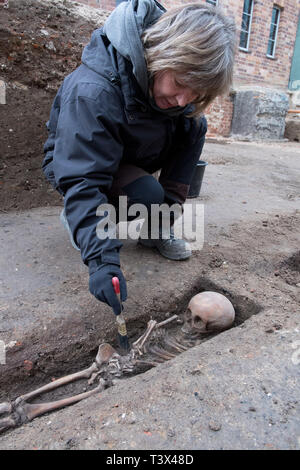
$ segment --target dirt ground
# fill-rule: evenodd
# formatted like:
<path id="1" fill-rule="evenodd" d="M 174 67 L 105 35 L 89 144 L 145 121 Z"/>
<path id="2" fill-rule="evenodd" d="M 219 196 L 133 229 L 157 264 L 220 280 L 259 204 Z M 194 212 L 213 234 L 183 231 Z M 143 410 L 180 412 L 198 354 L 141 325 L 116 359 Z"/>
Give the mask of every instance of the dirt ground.
<path id="1" fill-rule="evenodd" d="M 0 79 L 6 82 L 6 105 L 0 106 L 1 125 L 0 130 L 1 153 L 0 170 L 0 189 L 1 211 L 12 210 L 20 210 L 52 204 L 60 200 L 46 182 L 41 169 L 41 159 L 43 155 L 43 145 L 47 136 L 46 123 L 49 118 L 50 108 L 54 97 L 64 77 L 80 64 L 82 49 L 89 40 L 92 31 L 102 25 L 108 13 L 104 11 L 85 7 L 73 2 L 52 0 L 44 2 L 32 0 L 11 0 L 7 9 L 1 7 L 0 26 Z"/>
<path id="2" fill-rule="evenodd" d="M 160 321 L 174 314 L 182 315 L 191 296 L 203 290 L 213 290 L 223 294 L 232 301 L 236 311 L 234 328 L 206 340 L 171 360 L 144 373 L 130 377 L 79 404 L 44 416 L 0 436 L 0 449 L 250 449 L 298 449 L 300 444 L 299 399 L 299 294 L 300 280 L 299 251 L 299 196 L 297 192 L 300 167 L 300 150 L 298 145 L 274 144 L 207 143 L 203 155 L 209 161 L 201 194 L 193 203 L 205 203 L 205 239 L 203 249 L 195 252 L 187 262 L 179 263 L 163 259 L 159 254 L 138 246 L 133 240 L 125 240 L 121 260 L 128 287 L 129 297 L 126 303 L 127 326 L 131 343 L 143 332 L 150 318 Z M 87 367 L 93 362 L 99 344 L 106 341 L 117 347 L 114 319 L 108 307 L 96 301 L 88 292 L 88 274 L 59 222 L 60 206 L 51 206 L 25 211 L 11 211 L 1 215 L 0 243 L 7 248 L 1 254 L 1 265 L 7 268 L 1 272 L 2 303 L 1 308 L 1 338 L 13 347 L 7 348 L 7 364 L 1 366 L 0 384 L 1 400 L 11 400 L 54 379 Z M 47 401 L 86 391 L 86 384 L 79 383 L 46 396 Z"/>
<path id="3" fill-rule="evenodd" d="M 187 202 L 204 205 L 204 246 L 187 261 L 180 263 L 170 261 L 130 240 L 124 241 L 121 260 L 128 287 L 129 297 L 126 303 L 127 326 L 131 342 L 143 332 L 150 317 L 160 321 L 174 314 L 182 315 L 191 296 L 203 290 L 215 290 L 231 300 L 236 312 L 234 327 L 218 335 L 213 335 L 171 360 L 140 374 L 128 376 L 115 385 L 78 404 L 44 416 L 0 436 L 0 449 L 186 449 L 300 449 L 299 395 L 300 359 L 299 293 L 300 289 L 299 213 L 300 144 L 287 142 L 245 143 L 226 140 L 205 143 L 203 157 L 208 163 L 200 197 Z M 3 148 L 0 215 L 1 273 L 0 337 L 8 346 L 6 365 L 0 365 L 0 401 L 13 400 L 18 396 L 61 376 L 89 366 L 93 362 L 99 344 L 105 341 L 117 347 L 114 318 L 109 309 L 88 293 L 88 273 L 59 222 L 61 200 L 45 182 L 40 169 L 45 131 L 51 100 L 61 78 L 59 74 L 49 82 L 52 70 L 64 74 L 76 65 L 63 59 L 69 42 L 77 58 L 95 23 L 69 14 L 54 1 L 44 3 L 22 0 L 1 13 L 0 54 L 1 77 L 8 83 L 7 105 L 1 107 L 1 140 Z M 51 400 L 83 391 L 85 385 L 80 383 L 46 397 Z M 31 63 L 40 65 L 24 74 L 27 53 Z M 12 50 L 2 46 L 9 39 Z M 42 28 L 50 32 L 49 36 L 39 32 Z M 32 20 L 29 32 L 27 14 Z"/>

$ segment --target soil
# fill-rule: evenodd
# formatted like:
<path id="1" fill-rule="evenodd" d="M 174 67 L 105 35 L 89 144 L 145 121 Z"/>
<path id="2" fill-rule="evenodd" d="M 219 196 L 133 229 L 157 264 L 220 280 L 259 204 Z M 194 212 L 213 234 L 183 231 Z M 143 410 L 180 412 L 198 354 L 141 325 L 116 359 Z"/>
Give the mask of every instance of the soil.
<path id="1" fill-rule="evenodd" d="M 180 266 L 132 244 L 124 246 L 122 256 L 130 297 L 126 303 L 127 328 L 132 342 L 143 332 L 150 317 L 160 321 L 175 314 L 182 315 L 191 296 L 204 290 L 212 290 L 223 294 L 233 303 L 236 313 L 235 325 L 230 330 L 208 337 L 175 359 L 135 376 L 127 374 L 114 386 L 78 404 L 44 416 L 0 436 L 0 449 L 209 449 L 298 448 L 299 424 L 299 366 L 292 364 L 293 345 L 299 344 L 299 288 L 296 284 L 299 268 L 299 235 L 300 211 L 291 214 L 268 217 L 267 225 L 252 223 L 232 225 L 227 236 L 220 237 L 220 244 L 205 244 L 204 250 L 193 254 L 189 261 Z M 66 244 L 62 243 L 72 272 L 63 272 L 64 286 L 61 290 L 60 278 L 53 284 L 53 274 L 60 260 L 46 265 L 52 246 L 40 253 L 38 244 L 39 234 L 31 241 L 30 232 L 22 241 L 24 253 L 33 242 L 40 263 L 46 271 L 46 280 L 51 286 L 43 288 L 31 282 L 39 276 L 34 267 L 26 271 L 31 285 L 27 293 L 26 286 L 18 285 L 21 295 L 5 299 L 2 326 L 5 340 L 19 339 L 18 343 L 8 352 L 7 366 L 2 366 L 1 400 L 13 399 L 66 374 L 76 372 L 92 365 L 100 342 L 108 342 L 117 348 L 112 316 L 87 294 L 86 275 L 78 269 L 77 253 L 66 252 Z M 32 400 L 39 402 L 61 399 L 90 389 L 86 382 L 81 381 Z M 28 212 L 20 217 L 18 223 L 23 232 L 30 226 L 34 234 L 36 224 L 54 215 L 54 208 L 47 210 L 37 209 L 28 221 Z M 56 243 L 56 251 L 60 252 L 59 230 L 53 227 L 50 235 Z M 14 231 L 13 213 L 3 219 L 7 229 Z M 27 264 L 26 254 L 18 268 L 21 272 Z M 5 311 L 11 318 L 5 318 Z M 219 433 L 216 437 L 211 431 Z"/>
<path id="2" fill-rule="evenodd" d="M 121 258 L 129 294 L 126 304 L 127 329 L 132 342 L 143 332 L 150 318 L 160 321 L 174 314 L 182 315 L 191 296 L 203 290 L 215 290 L 231 300 L 236 312 L 234 328 L 209 338 L 168 362 L 120 383 L 76 405 L 42 417 L 0 436 L 0 449 L 199 449 L 300 448 L 299 406 L 299 363 L 291 361 L 294 346 L 299 340 L 299 293 L 300 281 L 299 222 L 299 144 L 286 142 L 246 143 L 217 139 L 205 146 L 202 157 L 209 162 L 200 195 L 194 202 L 205 204 L 205 246 L 184 263 L 172 262 L 130 240 L 124 241 Z M 71 374 L 93 363 L 99 344 L 105 341 L 117 347 L 115 321 L 109 308 L 88 293 L 88 273 L 59 223 L 60 198 L 45 180 L 41 170 L 42 150 L 51 103 L 63 77 L 79 64 L 83 45 L 88 41 L 92 30 L 102 22 L 107 13 L 56 1 L 10 0 L 8 9 L 0 10 L 0 79 L 5 80 L 7 91 L 6 105 L 0 105 L 2 154 L 0 172 L 1 221 L 0 240 L 5 249 L 1 251 L 1 286 L 0 327 L 1 338 L 7 346 L 7 365 L 1 365 L 0 384 L 0 400 L 10 400 L 65 374 Z M 44 397 L 49 400 L 84 391 L 86 385 L 81 382 Z"/>
<path id="3" fill-rule="evenodd" d="M 0 105 L 1 126 L 0 131 L 1 152 L 0 171 L 0 191 L 1 211 L 20 210 L 60 203 L 60 198 L 46 181 L 41 169 L 43 154 L 43 145 L 47 137 L 46 121 L 48 121 L 52 101 L 64 77 L 75 69 L 80 63 L 83 46 L 88 43 L 93 30 L 102 25 L 109 13 L 102 10 L 85 8 L 73 2 L 52 0 L 41 1 L 31 0 L 10 0 L 8 9 L 1 7 L 0 26 L 0 80 L 4 80 L 6 85 L 6 105 Z"/>

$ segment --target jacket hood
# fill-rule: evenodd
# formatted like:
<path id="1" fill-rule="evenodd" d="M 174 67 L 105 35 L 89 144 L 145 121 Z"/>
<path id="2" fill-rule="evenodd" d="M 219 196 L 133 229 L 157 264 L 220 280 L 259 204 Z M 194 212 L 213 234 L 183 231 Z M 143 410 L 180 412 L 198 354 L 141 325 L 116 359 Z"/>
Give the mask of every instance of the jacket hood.
<path id="1" fill-rule="evenodd" d="M 113 46 L 120 54 L 131 62 L 133 67 L 133 73 L 145 96 L 148 96 L 149 85 L 148 80 L 148 75 L 141 36 L 142 33 L 146 28 L 155 23 L 166 10 L 155 0 L 131 0 L 123 2 L 113 11 L 104 24 L 103 31 Z"/>

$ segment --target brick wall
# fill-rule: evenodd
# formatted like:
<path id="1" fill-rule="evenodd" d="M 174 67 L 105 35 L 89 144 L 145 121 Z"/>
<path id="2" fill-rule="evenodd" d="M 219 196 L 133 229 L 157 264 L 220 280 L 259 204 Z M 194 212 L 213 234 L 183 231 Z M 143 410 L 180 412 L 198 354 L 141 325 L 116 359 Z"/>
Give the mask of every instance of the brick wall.
<path id="1" fill-rule="evenodd" d="M 217 97 L 210 106 L 206 109 L 205 114 L 208 124 L 207 137 L 213 137 L 218 136 L 229 137 L 231 130 L 231 125 L 233 113 L 233 96 L 220 97 Z"/>
<path id="2" fill-rule="evenodd" d="M 300 0 L 254 0 L 254 6 L 249 48 L 248 52 L 237 49 L 234 78 L 234 89 L 244 85 L 251 86 L 260 86 L 287 90 L 296 35 L 298 18 L 300 10 Z M 209 135 L 229 135 L 233 107 L 232 98 L 224 97 L 216 100 L 206 113 L 209 124 Z M 274 59 L 266 57 L 272 10 L 274 5 L 279 6 L 281 10 L 275 57 Z M 242 15 L 244 0 L 219 0 L 219 6 L 224 9 L 225 13 L 234 17 L 238 30 L 241 26 Z M 83 3 L 103 9 L 112 10 L 116 5 L 116 0 L 76 0 Z M 168 8 L 197 0 L 160 0 L 161 4 Z M 201 3 L 206 3 L 206 0 L 198 0 Z"/>
<path id="3" fill-rule="evenodd" d="M 300 0 L 254 0 L 254 6 L 249 48 L 249 53 L 238 49 L 236 57 L 235 76 L 235 84 L 253 84 L 265 86 L 270 86 L 282 89 L 286 89 L 288 85 L 291 63 L 296 35 L 298 18 L 300 11 Z M 275 58 L 274 59 L 266 57 L 272 11 L 274 5 L 281 7 L 280 19 Z M 244 0 L 219 0 L 219 6 L 229 15 L 234 17 L 238 30 L 241 26 L 242 13 Z M 176 5 L 188 3 L 188 0 L 162 0 L 161 3 L 167 8 Z M 201 3 L 206 3 L 205 0 L 197 0 Z"/>

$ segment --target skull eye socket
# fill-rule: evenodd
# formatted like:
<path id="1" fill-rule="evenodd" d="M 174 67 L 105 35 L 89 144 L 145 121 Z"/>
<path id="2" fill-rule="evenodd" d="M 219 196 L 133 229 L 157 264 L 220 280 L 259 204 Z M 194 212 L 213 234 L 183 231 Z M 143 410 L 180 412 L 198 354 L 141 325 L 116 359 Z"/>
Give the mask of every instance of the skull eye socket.
<path id="1" fill-rule="evenodd" d="M 196 324 L 201 322 L 202 324 L 202 321 L 200 317 L 199 316 L 195 316 L 193 317 L 194 319 L 194 323 Z"/>

